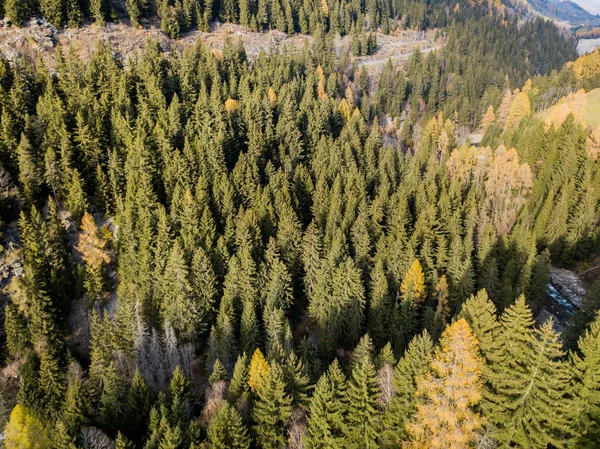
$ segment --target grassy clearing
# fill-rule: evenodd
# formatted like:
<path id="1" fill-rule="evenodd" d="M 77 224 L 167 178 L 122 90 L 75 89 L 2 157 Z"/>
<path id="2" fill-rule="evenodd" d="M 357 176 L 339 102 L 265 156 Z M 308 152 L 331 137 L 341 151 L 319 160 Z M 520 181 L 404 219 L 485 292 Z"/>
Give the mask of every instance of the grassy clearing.
<path id="1" fill-rule="evenodd" d="M 597 88 L 588 92 L 587 95 L 586 110 L 583 118 L 585 123 L 593 127 L 600 125 L 600 88 Z M 552 111 L 555 106 L 553 106 L 535 115 L 539 118 L 544 121 L 548 118 Z"/>

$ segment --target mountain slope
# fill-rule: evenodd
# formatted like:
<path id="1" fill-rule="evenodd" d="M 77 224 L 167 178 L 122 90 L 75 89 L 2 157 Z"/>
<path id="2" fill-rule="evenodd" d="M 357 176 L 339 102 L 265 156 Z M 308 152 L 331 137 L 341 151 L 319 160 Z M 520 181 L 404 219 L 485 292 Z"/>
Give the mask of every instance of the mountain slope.
<path id="1" fill-rule="evenodd" d="M 567 22 L 574 26 L 596 26 L 600 25 L 600 17 L 591 13 L 576 3 L 568 0 L 526 0 L 526 2 L 515 0 L 509 2 L 514 6 L 522 6 L 524 2 L 533 10 L 542 15 L 554 20 Z"/>

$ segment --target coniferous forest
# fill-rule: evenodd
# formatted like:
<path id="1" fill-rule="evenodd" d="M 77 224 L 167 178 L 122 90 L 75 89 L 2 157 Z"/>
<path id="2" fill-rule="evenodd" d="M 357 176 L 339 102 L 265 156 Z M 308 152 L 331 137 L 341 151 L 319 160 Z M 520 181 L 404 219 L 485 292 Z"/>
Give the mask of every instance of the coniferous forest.
<path id="1" fill-rule="evenodd" d="M 600 50 L 577 59 L 572 40 L 544 19 L 523 20 L 498 2 L 422 0 L 312 1 L 286 0 L 126 1 L 124 11 L 110 1 L 3 0 L 1 11 L 16 25 L 37 13 L 60 28 L 95 21 L 156 19 L 171 38 L 219 19 L 257 30 L 272 29 L 313 35 L 302 50 L 264 51 L 250 58 L 241 43 L 227 41 L 220 52 L 197 42 L 176 53 L 151 40 L 127 59 L 100 41 L 88 60 L 59 45 L 52 68 L 39 58 L 0 58 L 0 259 L 10 274 L 1 280 L 0 313 L 0 446 L 9 449 L 151 449 L 600 448 L 600 280 L 591 285 L 569 318 L 560 322 L 547 311 L 550 271 L 596 260 L 600 251 L 600 130 L 583 119 L 588 92 L 600 87 Z M 439 50 L 413 53 L 402 65 L 390 61 L 377 73 L 355 63 L 351 54 L 336 54 L 332 42 L 336 35 L 366 36 L 372 53 L 376 31 L 385 34 L 400 28 L 435 28 L 445 43 Z"/>

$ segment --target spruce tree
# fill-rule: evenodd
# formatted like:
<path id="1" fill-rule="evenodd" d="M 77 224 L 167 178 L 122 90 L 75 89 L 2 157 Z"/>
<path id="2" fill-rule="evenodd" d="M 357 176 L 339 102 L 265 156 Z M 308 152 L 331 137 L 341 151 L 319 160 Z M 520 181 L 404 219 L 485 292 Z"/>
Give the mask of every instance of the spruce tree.
<path id="1" fill-rule="evenodd" d="M 210 445 L 216 449 L 248 449 L 250 446 L 250 439 L 246 428 L 243 423 L 241 416 L 227 401 L 223 401 L 213 416 L 208 427 L 207 434 Z"/>
<path id="2" fill-rule="evenodd" d="M 375 371 L 372 362 L 367 359 L 363 359 L 353 370 L 348 384 L 347 397 L 347 404 L 348 410 L 346 422 L 347 426 L 347 435 L 348 447 L 365 449 L 377 447 L 377 440 L 378 432 L 377 425 L 380 414 L 377 399 L 380 394 Z"/>
<path id="3" fill-rule="evenodd" d="M 306 449 L 321 449 L 337 447 L 346 447 L 347 443 L 346 436 L 348 432 L 346 425 L 347 402 L 346 397 L 346 379 L 336 359 L 319 379 L 310 401 L 307 434 L 305 441 Z"/>
<path id="4" fill-rule="evenodd" d="M 257 398 L 254 404 L 252 415 L 255 424 L 253 428 L 258 445 L 266 449 L 277 449 L 286 444 L 286 431 L 292 411 L 292 399 L 285 391 L 284 375 L 281 367 L 275 362 L 270 368 L 264 383 L 257 391 Z"/>
<path id="5" fill-rule="evenodd" d="M 513 306 L 509 307 L 501 317 L 501 330 L 498 338 L 500 347 L 497 360 L 490 367 L 487 373 L 489 388 L 484 392 L 485 400 L 481 406 L 494 428 L 492 436 L 503 444 L 516 444 L 524 448 L 544 447 L 550 444 L 556 447 L 568 447 L 572 433 L 572 408 L 570 396 L 570 376 L 564 361 L 560 360 L 563 356 L 557 334 L 552 329 L 552 320 L 547 321 L 539 330 L 534 330 L 531 312 L 526 305 L 524 297 L 520 297 Z"/>
<path id="6" fill-rule="evenodd" d="M 416 411 L 415 395 L 417 388 L 417 379 L 423 378 L 431 360 L 433 351 L 433 342 L 428 333 L 424 333 L 413 338 L 404 355 L 399 361 L 394 370 L 393 381 L 394 393 L 388 407 L 385 411 L 382 418 L 383 430 L 381 438 L 383 448 L 394 448 L 407 438 L 406 425 L 411 417 Z"/>
<path id="7" fill-rule="evenodd" d="M 575 442 L 575 447 L 585 448 L 594 446 L 600 438 L 600 323 L 600 314 L 596 314 L 596 318 L 590 325 L 584 334 L 579 338 L 578 351 L 571 354 L 571 362 L 574 372 L 574 392 L 577 408 L 574 412 L 577 424 L 577 430 L 580 435 Z"/>

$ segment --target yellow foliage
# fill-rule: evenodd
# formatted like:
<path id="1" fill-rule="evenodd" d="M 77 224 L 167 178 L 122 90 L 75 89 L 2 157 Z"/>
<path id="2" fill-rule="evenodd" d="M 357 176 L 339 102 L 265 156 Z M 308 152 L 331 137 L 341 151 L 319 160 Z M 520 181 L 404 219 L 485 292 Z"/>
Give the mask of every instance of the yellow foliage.
<path id="1" fill-rule="evenodd" d="M 98 268 L 104 263 L 110 262 L 110 256 L 104 249 L 108 241 L 100 236 L 99 235 L 98 230 L 93 218 L 88 212 L 85 212 L 82 221 L 81 227 L 82 231 L 79 236 L 79 241 L 76 249 L 81 253 L 83 258 L 87 265 L 94 269 Z"/>
<path id="2" fill-rule="evenodd" d="M 420 304 L 424 301 L 426 296 L 424 274 L 420 263 L 418 259 L 415 260 L 405 275 L 400 287 L 400 291 L 404 297 L 408 294 L 412 294 L 413 302 L 416 304 Z"/>
<path id="3" fill-rule="evenodd" d="M 523 87 L 522 92 L 527 94 L 528 93 L 532 90 L 532 83 L 531 79 L 528 79 Z"/>
<path id="4" fill-rule="evenodd" d="M 523 118 L 529 115 L 531 111 L 531 106 L 529 98 L 527 94 L 523 92 L 519 92 L 514 98 L 510 106 L 507 120 L 506 124 L 506 128 L 518 127 Z"/>
<path id="5" fill-rule="evenodd" d="M 338 109 L 343 116 L 346 121 L 348 121 L 350 117 L 351 113 L 351 110 L 349 105 L 346 99 L 344 97 L 339 104 Z"/>
<path id="6" fill-rule="evenodd" d="M 325 89 L 323 81 L 319 81 L 317 88 L 317 94 L 320 101 L 321 99 L 321 101 L 327 98 L 327 94 Z"/>
<path id="7" fill-rule="evenodd" d="M 44 449 L 49 448 L 48 441 L 49 437 L 44 427 L 40 421 L 32 415 L 30 411 L 24 406 L 17 404 L 12 411 L 10 417 L 9 421 L 5 429 L 5 438 L 4 445 L 5 449 Z"/>
<path id="8" fill-rule="evenodd" d="M 484 132 L 496 121 L 496 119 L 493 105 L 490 105 L 487 110 L 483 117 L 482 122 L 482 128 Z"/>
<path id="9" fill-rule="evenodd" d="M 316 69 L 315 68 L 315 72 L 319 81 L 323 82 L 325 81 L 325 77 L 324 72 L 321 66 L 322 65 L 318 65 Z"/>
<path id="10" fill-rule="evenodd" d="M 504 94 L 500 105 L 498 111 L 498 119 L 500 124 L 504 125 L 508 118 L 509 112 L 513 97 L 513 95 L 509 88 L 507 89 Z"/>
<path id="11" fill-rule="evenodd" d="M 351 111 L 354 107 L 354 93 L 350 86 L 348 86 L 345 91 L 345 98 L 349 106 L 349 107 Z"/>
<path id="12" fill-rule="evenodd" d="M 453 10 L 454 13 L 459 13 L 460 11 L 460 6 L 458 2 L 457 2 Z"/>
<path id="13" fill-rule="evenodd" d="M 478 343 L 464 317 L 451 325 L 442 334 L 440 344 L 426 374 L 417 380 L 416 396 L 419 400 L 416 413 L 411 422 L 407 424 L 406 429 L 414 442 L 404 444 L 405 448 L 450 449 L 463 449 L 469 447 L 477 438 L 477 430 L 482 426 L 482 417 L 472 409 L 482 399 L 482 363 L 479 353 Z"/>
<path id="14" fill-rule="evenodd" d="M 249 367 L 249 377 L 248 384 L 253 392 L 257 392 L 263 385 L 269 373 L 270 369 L 269 365 L 265 358 L 260 349 L 256 349 L 251 359 Z"/>
<path id="15" fill-rule="evenodd" d="M 268 96 L 271 106 L 273 107 L 276 105 L 277 101 L 277 96 L 275 92 L 271 86 L 268 91 Z"/>
<path id="16" fill-rule="evenodd" d="M 569 63 L 566 65 L 572 67 L 577 79 L 581 80 L 588 79 L 595 77 L 600 71 L 600 47 L 593 52 L 589 54 L 580 57 L 572 63 Z"/>
<path id="17" fill-rule="evenodd" d="M 533 177 L 528 163 L 520 164 L 517 151 L 513 148 L 509 150 L 502 144 L 494 153 L 494 158 L 489 168 L 485 185 L 486 195 L 489 202 L 490 215 L 497 230 L 501 235 L 510 231 L 516 220 L 519 212 L 526 202 L 525 197 L 530 191 L 533 185 Z"/>
<path id="18" fill-rule="evenodd" d="M 238 110 L 238 101 L 230 98 L 229 98 L 225 101 L 224 107 L 226 112 L 230 113 Z"/>
<path id="19" fill-rule="evenodd" d="M 545 122 L 545 128 L 548 129 L 552 126 L 559 127 L 565 120 L 569 114 L 573 114 L 576 121 L 583 123 L 583 118 L 585 111 L 587 100 L 587 93 L 581 88 L 577 93 L 570 93 L 567 97 L 563 97 L 553 108 L 550 115 L 548 117 Z"/>
<path id="20" fill-rule="evenodd" d="M 328 17 L 329 15 L 329 8 L 326 0 L 321 0 L 321 9 L 325 17 Z"/>
<path id="21" fill-rule="evenodd" d="M 597 160 L 600 155 L 600 124 L 594 129 L 592 130 L 586 140 L 586 150 L 588 154 L 593 160 Z"/>

